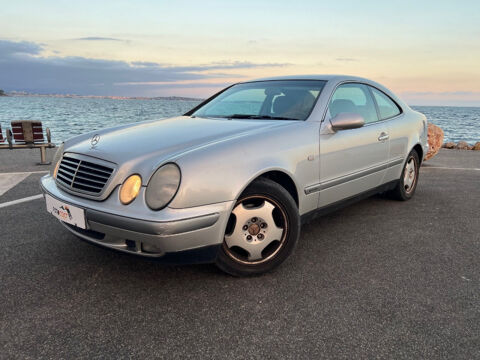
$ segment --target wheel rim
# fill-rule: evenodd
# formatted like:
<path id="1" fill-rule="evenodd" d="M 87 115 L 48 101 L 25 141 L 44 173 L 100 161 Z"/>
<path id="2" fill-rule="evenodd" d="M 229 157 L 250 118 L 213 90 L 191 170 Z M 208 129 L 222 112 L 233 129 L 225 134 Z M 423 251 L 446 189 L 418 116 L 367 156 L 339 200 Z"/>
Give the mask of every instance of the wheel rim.
<path id="1" fill-rule="evenodd" d="M 288 223 L 286 213 L 283 208 L 274 200 L 264 196 L 253 196 L 245 198 L 238 202 L 232 212 L 225 236 L 225 240 L 223 244 L 225 252 L 235 261 L 244 264 L 258 264 L 268 261 L 276 255 L 284 245 L 288 228 Z"/>
<path id="2" fill-rule="evenodd" d="M 417 175 L 415 159 L 412 156 L 407 162 L 405 166 L 404 173 L 403 183 L 405 191 L 408 194 L 412 193 L 415 186 Z"/>

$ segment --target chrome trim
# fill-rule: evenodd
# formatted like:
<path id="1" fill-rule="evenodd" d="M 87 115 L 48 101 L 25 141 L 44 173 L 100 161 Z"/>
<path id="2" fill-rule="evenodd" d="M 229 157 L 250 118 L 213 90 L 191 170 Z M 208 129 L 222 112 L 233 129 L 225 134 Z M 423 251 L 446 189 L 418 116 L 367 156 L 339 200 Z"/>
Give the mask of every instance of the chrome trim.
<path id="1" fill-rule="evenodd" d="M 385 141 L 389 139 L 389 134 L 385 132 L 382 132 L 378 138 L 378 141 Z"/>
<path id="2" fill-rule="evenodd" d="M 101 189 L 98 193 L 88 191 L 75 188 L 72 188 L 72 184 L 68 185 L 68 183 L 61 178 L 66 178 L 62 173 L 58 174 L 55 180 L 55 184 L 61 189 L 71 194 L 94 200 L 102 200 L 105 193 L 116 174 L 118 165 L 112 162 L 81 154 L 70 152 L 65 152 L 60 159 L 60 165 L 64 161 L 64 157 L 72 158 L 80 161 L 76 165 L 66 160 L 64 165 L 68 170 L 63 169 L 61 171 L 70 172 L 72 179 L 72 183 L 77 176 L 82 161 L 88 162 L 112 169 L 111 174 L 107 177 L 107 172 L 100 169 L 94 169 L 86 165 L 81 165 L 87 168 L 98 172 L 105 173 L 105 175 L 94 175 L 100 178 L 107 178 L 107 181 L 103 185 Z M 97 182 L 97 181 L 88 179 L 88 181 Z M 85 186 L 94 188 L 93 186 L 85 185 Z M 79 174 L 80 179 L 84 178 Z M 60 178 L 57 178 L 59 174 Z"/>
<path id="3" fill-rule="evenodd" d="M 369 168 L 355 173 L 349 174 L 345 176 L 320 183 L 309 186 L 304 189 L 305 194 L 307 195 L 347 182 L 369 175 L 403 163 L 405 159 L 399 158 L 386 163 Z"/>

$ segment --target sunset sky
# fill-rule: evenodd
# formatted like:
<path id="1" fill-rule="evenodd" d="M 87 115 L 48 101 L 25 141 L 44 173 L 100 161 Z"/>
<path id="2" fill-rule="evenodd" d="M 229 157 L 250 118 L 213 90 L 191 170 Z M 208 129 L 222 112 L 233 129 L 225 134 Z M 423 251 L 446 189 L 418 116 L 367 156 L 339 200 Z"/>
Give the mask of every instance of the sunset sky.
<path id="1" fill-rule="evenodd" d="M 275 75 L 340 73 L 368 77 L 386 85 L 412 105 L 457 105 L 480 106 L 480 1 L 318 1 L 263 1 L 259 0 L 225 1 L 29 1 L 2 1 L 0 15 L 0 88 L 9 91 L 13 90 L 46 93 L 65 93 L 132 96 L 180 96 L 205 97 L 233 82 Z"/>

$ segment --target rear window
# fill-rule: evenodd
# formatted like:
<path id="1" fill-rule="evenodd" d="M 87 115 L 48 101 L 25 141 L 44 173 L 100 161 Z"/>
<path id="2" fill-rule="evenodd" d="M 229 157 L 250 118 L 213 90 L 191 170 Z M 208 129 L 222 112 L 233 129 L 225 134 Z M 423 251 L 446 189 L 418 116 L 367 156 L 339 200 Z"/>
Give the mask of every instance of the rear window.
<path id="1" fill-rule="evenodd" d="M 379 110 L 380 119 L 384 120 L 398 115 L 401 113 L 401 109 L 399 107 L 392 99 L 382 92 L 374 88 L 370 87 L 371 89 Z"/>

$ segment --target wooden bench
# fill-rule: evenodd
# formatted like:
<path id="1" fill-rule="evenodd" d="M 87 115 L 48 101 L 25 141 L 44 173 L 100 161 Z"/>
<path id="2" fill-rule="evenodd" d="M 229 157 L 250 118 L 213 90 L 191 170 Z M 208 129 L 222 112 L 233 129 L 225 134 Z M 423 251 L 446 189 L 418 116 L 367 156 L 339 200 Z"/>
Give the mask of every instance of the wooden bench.
<path id="1" fill-rule="evenodd" d="M 7 139 L 3 137 L 3 131 L 2 133 L 1 123 L 0 126 L 0 144 L 3 144 L 6 140 Z"/>
<path id="2" fill-rule="evenodd" d="M 46 127 L 46 140 L 44 136 L 42 124 L 40 121 L 20 120 L 22 121 L 11 121 L 11 130 L 7 129 L 6 133 L 6 137 L 8 144 L 4 144 L 5 141 L 0 139 L 0 149 L 40 148 L 41 161 L 39 164 L 44 165 L 48 165 L 51 163 L 46 161 L 46 148 L 55 148 L 55 144 L 51 143 L 51 137 L 50 130 Z"/>

